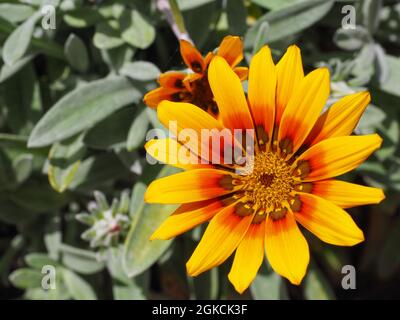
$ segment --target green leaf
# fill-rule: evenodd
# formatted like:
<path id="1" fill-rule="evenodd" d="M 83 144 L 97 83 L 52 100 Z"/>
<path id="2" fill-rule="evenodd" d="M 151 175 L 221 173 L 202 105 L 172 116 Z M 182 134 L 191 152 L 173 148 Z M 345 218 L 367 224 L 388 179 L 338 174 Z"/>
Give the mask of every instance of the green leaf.
<path id="1" fill-rule="evenodd" d="M 181 11 L 190 10 L 191 10 L 204 5 L 216 1 L 214 0 L 177 0 L 178 6 Z"/>
<path id="2" fill-rule="evenodd" d="M 15 180 L 18 185 L 19 185 L 25 182 L 29 177 L 32 171 L 33 167 L 33 155 L 29 154 L 22 154 L 15 159 L 14 158 L 12 165 L 14 169 L 15 175 Z"/>
<path id="3" fill-rule="evenodd" d="M 34 58 L 34 55 L 30 54 L 20 59 L 12 65 L 11 66 L 6 64 L 5 64 L 1 67 L 0 76 L 0 83 L 4 83 L 3 82 L 11 77 L 18 72 Z"/>
<path id="4" fill-rule="evenodd" d="M 376 70 L 375 75 L 377 79 L 380 84 L 384 83 L 388 80 L 390 71 L 389 68 L 389 64 L 388 64 L 385 51 L 381 45 L 376 43 L 375 45 L 374 43 L 375 53 L 375 58 L 376 56 L 375 62 Z"/>
<path id="5" fill-rule="evenodd" d="M 28 147 L 36 147 L 45 146 L 68 138 L 84 130 L 92 127 L 97 123 L 110 115 L 114 112 L 128 104 L 135 103 L 141 98 L 142 94 L 126 79 L 122 77 L 112 77 L 104 79 L 97 80 L 76 89 L 66 95 L 57 102 L 42 118 L 33 130 L 29 138 Z"/>
<path id="6" fill-rule="evenodd" d="M 71 298 L 71 297 L 64 284 L 60 283 L 60 284 L 56 283 L 56 289 L 46 290 L 45 290 L 41 288 L 33 288 L 29 289 L 25 292 L 24 297 L 25 299 L 34 300 L 67 300 Z"/>
<path id="7" fill-rule="evenodd" d="M 82 278 L 75 273 L 67 269 L 62 269 L 62 275 L 67 289 L 72 297 L 76 300 L 96 300 L 96 294 L 88 283 Z"/>
<path id="8" fill-rule="evenodd" d="M 122 265 L 123 249 L 123 245 L 119 245 L 121 246 L 109 248 L 106 253 L 106 257 L 107 265 L 108 270 L 113 279 L 118 281 L 122 284 L 128 285 L 128 286 L 132 284 L 132 282 L 123 269 Z"/>
<path id="9" fill-rule="evenodd" d="M 60 264 L 56 261 L 50 258 L 47 254 L 41 253 L 32 253 L 25 256 L 25 260 L 28 266 L 38 270 L 42 270 L 43 266 L 47 265 L 56 266 Z"/>
<path id="10" fill-rule="evenodd" d="M 80 8 L 66 12 L 63 16 L 64 21 L 70 26 L 74 28 L 84 28 L 89 27 L 95 24 L 100 20 L 102 19 L 102 17 L 97 10 L 93 10 L 92 8 L 88 8 L 82 7 L 84 8 Z"/>
<path id="11" fill-rule="evenodd" d="M 371 104 L 366 108 L 366 109 L 359 122 L 356 128 L 356 131 L 360 131 L 364 134 L 373 133 L 375 130 L 379 125 L 381 123 L 385 120 L 386 116 L 385 112 L 383 111 L 379 108 Z"/>
<path id="12" fill-rule="evenodd" d="M 95 34 L 93 40 L 94 45 L 99 49 L 110 49 L 115 48 L 120 46 L 125 42 L 121 38 L 120 31 L 120 27 L 118 21 L 112 20 L 108 20 L 110 21 L 105 21 L 100 23 L 96 25 L 96 29 Z"/>
<path id="13" fill-rule="evenodd" d="M 35 25 L 38 19 L 41 18 L 41 14 L 42 13 L 38 12 L 33 15 L 27 20 L 15 29 L 7 39 L 4 44 L 2 55 L 4 62 L 9 65 L 12 65 L 16 62 L 23 57 L 29 46 L 33 33 Z"/>
<path id="14" fill-rule="evenodd" d="M 74 251 L 70 250 L 71 251 L 63 251 L 62 260 L 64 266 L 68 268 L 81 274 L 92 274 L 97 273 L 104 269 L 104 263 L 99 261 L 95 260 L 95 257 L 91 257 L 86 254 L 85 250 L 78 249 L 74 248 Z M 65 248 L 65 245 L 62 246 Z"/>
<path id="15" fill-rule="evenodd" d="M 140 214 L 143 208 L 144 204 L 144 195 L 146 190 L 146 186 L 145 184 L 141 182 L 137 182 L 134 186 L 132 190 L 132 194 L 131 196 L 129 213 L 131 217 L 133 217 L 137 214 Z"/>
<path id="16" fill-rule="evenodd" d="M 82 161 L 76 174 L 74 179 L 71 183 L 69 187 L 70 190 L 85 190 L 87 189 L 91 192 L 94 188 L 99 189 L 101 185 L 119 178 L 120 177 L 129 177 L 129 172 L 117 157 L 113 154 L 104 154 L 90 157 Z"/>
<path id="17" fill-rule="evenodd" d="M 304 0 L 250 0 L 254 3 L 258 5 L 267 9 L 274 10 L 278 10 L 283 8 L 288 7 L 292 5 L 300 3 L 306 1 Z"/>
<path id="18" fill-rule="evenodd" d="M 370 37 L 366 29 L 358 25 L 356 29 L 342 29 L 344 28 L 337 29 L 333 39 L 336 45 L 342 49 L 347 50 L 358 50 L 369 41 L 370 41 Z"/>
<path id="19" fill-rule="evenodd" d="M 252 283 L 250 289 L 252 295 L 254 299 L 259 300 L 278 300 L 281 298 L 283 281 L 281 277 L 273 271 L 268 269 L 264 263 L 261 269 Z"/>
<path id="20" fill-rule="evenodd" d="M 213 26 L 217 21 L 221 13 L 221 9 L 216 1 L 202 1 L 201 5 L 193 7 L 189 10 L 183 12 L 183 15 L 186 26 L 187 31 L 190 36 L 198 48 L 204 45 L 208 37 Z M 190 1 L 191 3 L 197 1 Z"/>
<path id="21" fill-rule="evenodd" d="M 119 72 L 120 74 L 128 77 L 135 80 L 144 81 L 148 81 L 157 79 L 160 74 L 160 71 L 157 66 L 152 63 L 145 61 L 135 61 L 133 62 L 126 62 L 122 67 Z"/>
<path id="22" fill-rule="evenodd" d="M 132 151 L 140 147 L 146 136 L 147 131 L 149 124 L 149 120 L 147 114 L 146 107 L 144 107 L 138 112 L 129 130 L 128 137 L 126 143 L 126 147 L 128 151 Z"/>
<path id="23" fill-rule="evenodd" d="M 34 288 L 38 288 L 41 287 L 42 279 L 44 275 L 38 270 L 34 270 L 26 268 L 21 268 L 11 273 L 9 277 L 10 282 L 16 287 L 22 289 Z"/>
<path id="24" fill-rule="evenodd" d="M 130 108 L 124 108 L 116 112 L 100 122 L 94 127 L 87 132 L 84 137 L 84 144 L 92 148 L 99 149 L 121 148 L 125 146 L 128 133 L 131 124 L 134 119 L 135 111 L 133 108 L 129 107 Z"/>
<path id="25" fill-rule="evenodd" d="M 59 143 L 55 143 L 50 150 L 48 158 L 49 158 L 48 175 L 49 181 L 54 190 L 60 192 L 64 192 L 71 183 L 80 165 L 82 157 L 84 156 L 86 149 L 82 141 L 83 135 L 78 136 Z"/>
<path id="26" fill-rule="evenodd" d="M 304 280 L 304 294 L 306 299 L 311 300 L 331 300 L 335 299 L 334 293 L 327 280 L 321 272 L 313 263 L 311 265 Z"/>
<path id="27" fill-rule="evenodd" d="M 73 34 L 70 34 L 65 44 L 65 55 L 70 65 L 78 71 L 84 73 L 88 68 L 89 64 L 89 60 L 87 51 L 84 42 L 80 38 Z"/>
<path id="28" fill-rule="evenodd" d="M 115 285 L 113 287 L 113 295 L 115 300 L 145 300 L 146 296 L 144 295 L 143 291 L 140 287 L 132 285 L 127 286 Z"/>
<path id="29" fill-rule="evenodd" d="M 102 59 L 114 73 L 119 73 L 120 70 L 125 62 L 132 60 L 133 57 L 136 49 L 124 44 L 124 45 L 111 49 L 105 49 L 101 50 L 101 53 Z"/>
<path id="30" fill-rule="evenodd" d="M 69 196 L 55 192 L 47 183 L 41 183 L 37 181 L 33 180 L 29 180 L 19 188 L 9 195 L 10 199 L 20 206 L 38 213 L 43 213 L 61 208 L 63 206 L 70 200 Z"/>
<path id="31" fill-rule="evenodd" d="M 400 96 L 399 84 L 400 82 L 400 58 L 389 55 L 386 55 L 386 61 L 388 65 L 389 74 L 387 78 L 384 82 L 380 84 L 379 88 L 384 92 L 392 94 L 396 96 Z"/>
<path id="32" fill-rule="evenodd" d="M 383 1 L 381 0 L 364 0 L 362 4 L 363 22 L 363 23 L 367 28 L 370 33 L 373 34 L 377 28 L 379 24 L 380 16 L 380 11 L 382 7 L 383 3 Z"/>
<path id="33" fill-rule="evenodd" d="M 153 42 L 155 38 L 155 29 L 151 23 L 137 10 L 132 10 L 131 12 L 127 12 L 122 15 L 121 20 L 121 29 L 122 31 L 121 36 L 124 41 L 129 44 L 133 46 L 141 49 L 145 49 L 149 47 Z"/>
<path id="34" fill-rule="evenodd" d="M 26 66 L 11 78 L 4 82 L 4 89 L 5 87 L 4 98 L 5 106 L 8 110 L 7 117 L 7 121 L 14 133 L 23 134 L 29 134 L 33 127 L 40 117 L 42 109 L 42 104 L 40 96 L 40 89 L 33 66 L 30 64 Z"/>
<path id="35" fill-rule="evenodd" d="M 228 0 L 226 3 L 226 9 L 228 22 L 229 26 L 229 30 L 231 34 L 242 36 L 246 30 L 246 25 L 247 13 L 245 5 L 243 0 Z"/>
<path id="36" fill-rule="evenodd" d="M 34 9 L 30 6 L 22 4 L 12 3 L 0 3 L 0 17 L 12 23 L 18 23 L 26 20 L 34 14 Z"/>
<path id="37" fill-rule="evenodd" d="M 306 0 L 278 10 L 269 12 L 260 18 L 247 32 L 245 36 L 245 48 L 251 48 L 254 43 L 259 28 L 264 21 L 268 22 L 269 28 L 268 38 L 271 43 L 297 33 L 309 27 L 324 17 L 332 7 L 334 2 L 333 0 Z"/>
<path id="38" fill-rule="evenodd" d="M 125 242 L 123 264 L 125 270 L 128 276 L 132 277 L 141 273 L 152 265 L 167 249 L 170 245 L 172 241 L 157 240 L 151 241 L 149 239 L 151 235 L 162 222 L 165 219 L 171 214 L 176 206 L 174 205 L 145 205 L 141 211 L 136 213 L 133 217 L 131 227 Z M 160 174 L 159 177 L 167 175 L 176 172 L 176 169 L 171 167 L 165 167 Z"/>

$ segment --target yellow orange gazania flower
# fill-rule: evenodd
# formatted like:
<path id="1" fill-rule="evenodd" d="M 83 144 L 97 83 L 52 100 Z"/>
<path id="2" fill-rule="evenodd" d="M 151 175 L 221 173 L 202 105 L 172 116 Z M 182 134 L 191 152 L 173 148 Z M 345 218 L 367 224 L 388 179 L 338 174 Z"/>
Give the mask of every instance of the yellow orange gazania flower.
<path id="1" fill-rule="evenodd" d="M 243 45 L 241 39 L 236 36 L 227 36 L 222 41 L 216 53 L 210 52 L 203 58 L 200 52 L 189 42 L 185 40 L 180 40 L 180 49 L 181 55 L 187 67 L 191 69 L 192 73 L 177 71 L 172 71 L 161 74 L 158 80 L 160 87 L 153 90 L 146 94 L 144 98 L 145 104 L 155 109 L 161 101 L 166 100 L 177 102 L 189 102 L 201 108 L 217 118 L 218 114 L 218 108 L 209 85 L 207 73 L 209 64 L 213 57 L 217 55 L 224 58 L 237 75 L 242 79 L 247 78 L 247 67 L 236 67 L 243 58 Z"/>
<path id="2" fill-rule="evenodd" d="M 209 222 L 200 242 L 186 265 L 188 274 L 195 276 L 222 263 L 235 252 L 233 263 L 228 277 L 238 292 L 242 293 L 250 284 L 255 277 L 266 253 L 266 257 L 274 270 L 294 284 L 300 284 L 306 272 L 309 261 L 309 247 L 299 227 L 304 227 L 326 243 L 343 246 L 352 246 L 364 241 L 363 233 L 344 209 L 360 205 L 379 203 L 384 197 L 382 190 L 341 181 L 334 178 L 356 168 L 381 145 L 382 139 L 376 134 L 357 136 L 351 134 L 370 100 L 369 92 L 361 92 L 344 97 L 322 113 L 330 92 L 329 71 L 325 68 L 317 69 L 304 76 L 300 51 L 295 45 L 290 47 L 276 66 L 272 59 L 270 50 L 266 45 L 253 58 L 250 64 L 247 100 L 238 76 L 232 70 L 228 63 L 221 57 L 213 57 L 208 72 L 210 85 L 220 112 L 220 121 L 191 104 L 165 101 L 158 106 L 158 117 L 165 126 L 171 121 L 178 121 L 177 131 L 189 128 L 199 132 L 203 128 L 214 129 L 254 129 L 256 133 L 255 152 L 251 159 L 253 170 L 238 174 L 233 165 L 194 164 L 170 163 L 187 170 L 155 181 L 147 189 L 145 200 L 151 203 L 177 203 L 182 205 L 152 234 L 152 239 L 170 239 L 205 222 Z M 195 144 L 183 144 L 170 138 L 149 141 L 145 147 L 154 158 L 171 163 L 167 146 L 186 148 L 192 153 L 196 153 Z"/>

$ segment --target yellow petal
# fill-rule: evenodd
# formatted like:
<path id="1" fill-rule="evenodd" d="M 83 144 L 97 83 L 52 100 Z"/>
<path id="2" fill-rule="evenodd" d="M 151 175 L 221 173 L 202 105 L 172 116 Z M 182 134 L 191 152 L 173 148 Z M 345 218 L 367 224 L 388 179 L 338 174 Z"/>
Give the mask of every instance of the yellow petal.
<path id="1" fill-rule="evenodd" d="M 221 43 L 218 50 L 218 55 L 224 58 L 228 63 L 231 67 L 233 67 L 237 65 L 243 58 L 243 44 L 239 36 L 226 36 Z"/>
<path id="2" fill-rule="evenodd" d="M 374 151 L 380 147 L 382 140 L 376 133 L 371 135 L 359 136 L 351 136 L 331 138 L 320 142 L 306 151 L 297 159 L 297 163 L 305 162 L 308 164 L 310 171 L 308 175 L 304 177 L 303 181 L 310 181 L 321 180 L 333 177 L 338 176 L 352 170 L 357 167 L 369 157 Z"/>
<path id="3" fill-rule="evenodd" d="M 196 276 L 203 272 L 221 264 L 232 254 L 237 247 L 244 236 L 252 221 L 252 215 L 241 217 L 234 213 L 234 206 L 230 205 L 218 213 L 210 222 L 201 240 L 186 265 L 188 274 L 192 276 Z"/>
<path id="4" fill-rule="evenodd" d="M 219 121 L 203 110 L 189 103 L 174 103 L 167 101 L 163 101 L 157 109 L 158 117 L 161 123 L 170 130 L 173 135 L 177 137 L 177 140 L 183 144 L 194 153 L 202 157 L 207 163 L 218 162 L 223 163 L 221 152 L 213 143 L 212 136 L 207 139 L 201 135 L 208 129 L 210 134 L 213 130 L 218 133 L 224 133 L 224 128 Z M 225 142 L 231 148 L 233 137 L 227 128 L 225 131 L 228 130 Z"/>
<path id="5" fill-rule="evenodd" d="M 378 188 L 369 187 L 338 180 L 324 180 L 320 181 L 316 181 L 312 183 L 312 189 L 311 193 L 331 202 L 342 208 L 348 208 L 363 205 L 380 203 L 385 197 L 385 196 L 382 190 Z"/>
<path id="6" fill-rule="evenodd" d="M 145 201 L 149 203 L 155 203 L 174 204 L 195 202 L 214 198 L 234 192 L 239 187 L 232 184 L 232 176 L 227 171 L 212 169 L 197 169 L 179 173 L 153 181 L 149 186 L 145 194 Z"/>
<path id="7" fill-rule="evenodd" d="M 168 164 L 176 167 L 188 170 L 191 169 L 202 168 L 206 168 L 211 165 L 205 164 L 201 164 L 201 159 L 184 146 L 179 143 L 175 140 L 170 138 L 166 138 L 164 139 L 154 139 L 149 141 L 145 144 L 145 148 L 148 154 L 153 158 L 162 163 Z"/>
<path id="8" fill-rule="evenodd" d="M 324 68 L 319 68 L 310 73 L 303 79 L 298 87 L 291 97 L 283 113 L 279 128 L 278 141 L 281 145 L 290 142 L 290 146 L 280 149 L 286 149 L 286 154 L 294 154 L 300 147 L 313 127 L 319 116 L 326 102 L 330 92 L 329 73 L 328 69 Z"/>
<path id="9" fill-rule="evenodd" d="M 300 194 L 301 208 L 299 212 L 295 213 L 296 220 L 303 226 L 323 241 L 331 244 L 343 246 L 352 246 L 361 242 L 364 240 L 363 232 L 359 229 L 349 214 L 339 207 L 328 201 L 311 194 Z"/>
<path id="10" fill-rule="evenodd" d="M 150 239 L 152 240 L 157 239 L 161 239 L 166 240 L 172 238 L 185 232 L 203 223 L 208 221 L 218 212 L 224 207 L 223 201 L 219 200 L 209 200 L 181 205 L 173 214 L 164 221 L 152 235 Z"/>
<path id="11" fill-rule="evenodd" d="M 251 224 L 245 236 L 237 248 L 231 270 L 228 276 L 229 279 L 235 288 L 237 292 L 242 293 L 247 289 L 256 276 L 259 269 L 262 263 L 264 256 L 265 221 L 258 224 Z"/>
<path id="12" fill-rule="evenodd" d="M 157 108 L 158 104 L 162 102 L 163 100 L 176 101 L 179 99 L 179 94 L 181 91 L 181 89 L 159 87 L 147 93 L 144 97 L 144 103 L 148 106 L 152 108 Z"/>
<path id="13" fill-rule="evenodd" d="M 314 127 L 311 131 L 305 143 L 306 145 L 311 146 L 325 139 L 335 137 L 350 135 L 353 131 L 370 101 L 370 94 L 367 92 L 361 92 L 344 97 L 335 103 L 319 117 Z"/>
<path id="14" fill-rule="evenodd" d="M 200 52 L 189 42 L 185 40 L 180 40 L 180 49 L 181 55 L 186 65 L 190 68 L 196 73 L 201 73 L 204 69 L 204 63 L 203 58 Z"/>
<path id="15" fill-rule="evenodd" d="M 268 46 L 264 46 L 252 59 L 250 64 L 248 90 L 248 100 L 255 127 L 263 126 L 269 142 L 272 137 L 274 125 L 275 107 L 276 77 L 276 72 L 274 63 L 272 59 L 271 52 Z M 259 142 L 261 137 L 258 137 Z"/>
<path id="16" fill-rule="evenodd" d="M 289 212 L 286 216 L 278 220 L 274 220 L 271 218 L 266 219 L 266 228 L 265 241 L 267 258 L 274 271 L 286 278 L 293 284 L 299 285 L 301 282 L 306 272 L 309 261 L 309 248 L 306 240 L 300 231 L 294 218 L 292 213 Z"/>
<path id="17" fill-rule="evenodd" d="M 284 110 L 287 104 L 293 93 L 299 85 L 304 76 L 304 74 L 300 49 L 296 46 L 292 44 L 287 50 L 283 57 L 281 58 L 276 67 L 277 72 L 276 115 L 275 122 L 279 124 Z"/>
<path id="18" fill-rule="evenodd" d="M 245 97 L 240 79 L 238 77 L 223 58 L 217 56 L 211 61 L 208 73 L 209 82 L 220 112 L 220 118 L 226 127 L 232 129 L 253 129 L 252 118 Z"/>

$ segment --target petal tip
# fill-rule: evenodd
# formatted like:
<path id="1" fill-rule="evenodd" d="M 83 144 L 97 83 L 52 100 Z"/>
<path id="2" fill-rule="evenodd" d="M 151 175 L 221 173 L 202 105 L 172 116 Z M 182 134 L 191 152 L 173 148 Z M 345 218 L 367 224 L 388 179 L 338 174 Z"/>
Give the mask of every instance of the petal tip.
<path id="1" fill-rule="evenodd" d="M 233 275 L 231 271 L 228 275 L 228 278 L 231 283 L 236 291 L 240 294 L 244 294 L 242 293 L 249 287 L 247 286 L 246 286 Z"/>

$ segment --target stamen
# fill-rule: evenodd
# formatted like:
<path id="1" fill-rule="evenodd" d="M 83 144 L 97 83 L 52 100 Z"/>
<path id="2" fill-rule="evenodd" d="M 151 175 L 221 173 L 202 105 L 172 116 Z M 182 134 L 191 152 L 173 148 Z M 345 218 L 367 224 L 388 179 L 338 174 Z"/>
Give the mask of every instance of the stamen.
<path id="1" fill-rule="evenodd" d="M 262 152 L 255 155 L 249 162 L 248 171 L 240 177 L 243 182 L 242 190 L 247 198 L 254 206 L 258 208 L 255 220 L 261 219 L 258 215 L 261 211 L 261 216 L 265 217 L 269 212 L 273 218 L 279 218 L 285 215 L 287 210 L 283 210 L 283 204 L 291 199 L 293 190 L 294 192 L 295 181 L 291 173 L 292 169 L 285 160 L 281 158 L 275 152 Z"/>

